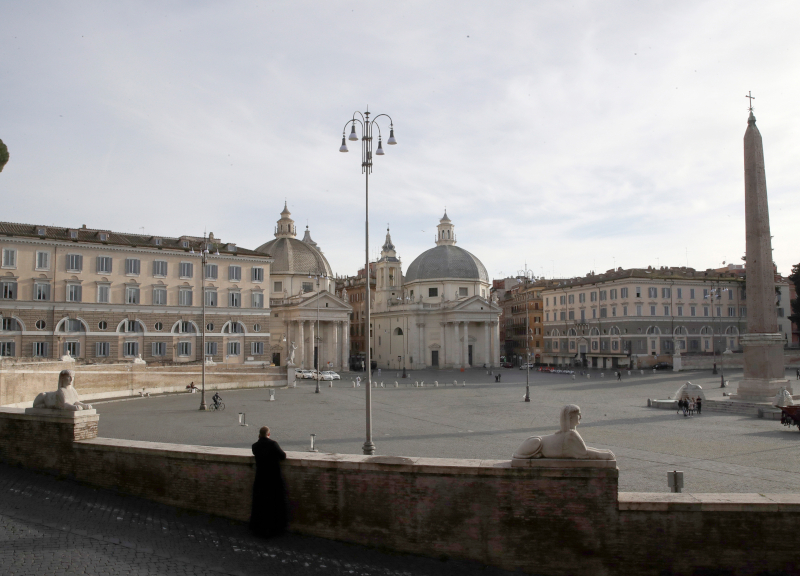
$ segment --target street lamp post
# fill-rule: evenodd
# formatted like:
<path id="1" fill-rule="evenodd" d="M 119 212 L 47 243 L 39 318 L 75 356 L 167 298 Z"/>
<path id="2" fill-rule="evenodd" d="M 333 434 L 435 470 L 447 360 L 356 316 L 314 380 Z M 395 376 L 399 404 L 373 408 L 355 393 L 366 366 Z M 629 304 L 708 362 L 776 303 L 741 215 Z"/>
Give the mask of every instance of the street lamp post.
<path id="1" fill-rule="evenodd" d="M 715 298 L 718 304 L 721 302 L 721 293 L 730 290 L 727 288 L 721 288 L 720 282 L 717 282 L 717 288 L 710 289 L 708 297 L 711 306 L 712 328 L 711 340 L 712 346 L 713 367 L 712 374 L 717 374 L 716 361 L 715 335 L 714 332 L 714 324 L 720 324 L 714 322 L 715 314 L 714 316 Z M 724 385 L 724 372 L 722 378 L 722 382 Z M 716 317 L 718 319 L 720 315 L 719 313 Z"/>
<path id="2" fill-rule="evenodd" d="M 206 237 L 204 236 L 201 251 L 201 288 L 202 309 L 201 332 L 201 401 L 199 410 L 203 411 L 207 410 L 205 398 L 206 348 L 205 344 L 206 326 L 205 305 L 206 301 L 205 284 L 207 256 L 209 252 Z"/>
<path id="3" fill-rule="evenodd" d="M 376 448 L 372 438 L 371 381 L 371 332 L 370 328 L 369 241 L 369 175 L 372 170 L 372 134 L 373 128 L 377 127 L 379 135 L 379 142 L 376 151 L 376 155 L 384 155 L 380 126 L 377 122 L 378 118 L 384 116 L 390 120 L 390 134 L 386 144 L 393 145 L 397 143 L 393 131 L 393 122 L 390 116 L 386 114 L 380 114 L 371 119 L 369 111 L 362 113 L 357 111 L 349 121 L 344 125 L 341 144 L 339 151 L 344 153 L 348 152 L 346 140 L 355 141 L 359 140 L 356 129 L 356 125 L 360 125 L 362 136 L 362 172 L 365 176 L 365 273 L 366 279 L 365 296 L 366 370 L 366 440 L 362 448 L 364 455 L 373 455 Z M 349 124 L 351 128 L 350 136 L 346 138 L 346 130 Z"/>

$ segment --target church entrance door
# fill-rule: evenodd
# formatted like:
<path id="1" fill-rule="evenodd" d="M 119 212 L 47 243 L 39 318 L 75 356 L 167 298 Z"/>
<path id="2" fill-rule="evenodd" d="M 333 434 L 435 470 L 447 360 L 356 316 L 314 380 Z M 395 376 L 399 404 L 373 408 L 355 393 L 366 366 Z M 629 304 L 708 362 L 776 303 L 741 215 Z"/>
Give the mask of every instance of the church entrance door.
<path id="1" fill-rule="evenodd" d="M 431 366 L 434 367 L 438 367 L 439 365 L 439 352 L 438 350 L 434 350 L 430 353 L 432 354 L 431 359 Z"/>
<path id="2" fill-rule="evenodd" d="M 280 366 L 280 353 L 273 353 L 272 356 L 272 363 L 276 366 Z"/>

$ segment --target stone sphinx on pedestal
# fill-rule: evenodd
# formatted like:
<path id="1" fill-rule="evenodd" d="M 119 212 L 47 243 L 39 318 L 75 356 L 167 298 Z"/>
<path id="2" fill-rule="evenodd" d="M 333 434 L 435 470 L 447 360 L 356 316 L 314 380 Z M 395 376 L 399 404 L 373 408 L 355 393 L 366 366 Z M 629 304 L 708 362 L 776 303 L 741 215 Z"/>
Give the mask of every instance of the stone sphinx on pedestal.
<path id="1" fill-rule="evenodd" d="M 39 394 L 35 399 L 33 403 L 33 408 L 26 409 L 26 413 L 56 413 L 60 414 L 67 413 L 79 413 L 82 415 L 94 414 L 96 412 L 92 409 L 92 405 L 81 402 L 78 394 L 73 385 L 74 379 L 74 371 L 70 370 L 62 370 L 59 376 L 58 386 L 58 390 L 51 392 L 44 392 Z"/>
<path id="2" fill-rule="evenodd" d="M 560 431 L 553 434 L 541 437 L 537 436 L 526 439 L 513 454 L 512 464 L 516 461 L 521 461 L 539 458 L 596 460 L 614 460 L 615 456 L 611 451 L 587 447 L 580 435 L 576 430 L 581 418 L 580 407 L 571 404 L 563 407 L 561 411 L 560 422 Z"/>

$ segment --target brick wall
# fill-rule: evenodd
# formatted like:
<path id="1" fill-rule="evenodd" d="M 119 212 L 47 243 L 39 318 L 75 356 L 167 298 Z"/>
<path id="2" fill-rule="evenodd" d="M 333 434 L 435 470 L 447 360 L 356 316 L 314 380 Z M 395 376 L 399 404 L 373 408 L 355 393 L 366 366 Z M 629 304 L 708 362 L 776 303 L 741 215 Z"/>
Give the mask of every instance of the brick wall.
<path id="1" fill-rule="evenodd" d="M 378 457 L 290 452 L 283 467 L 292 513 L 292 531 L 427 556 L 472 559 L 492 566 L 540 574 L 796 574 L 800 569 L 793 536 L 800 527 L 800 495 L 717 494 L 618 494 L 616 462 L 536 461 L 530 468 L 513 468 L 508 461 Z M 248 519 L 254 461 L 248 450 L 90 438 L 73 442 L 72 437 L 92 436 L 91 425 L 72 426 L 25 415 L 11 409 L 0 409 L 0 460 L 67 476 L 92 485 L 117 490 L 172 505 L 241 520 Z"/>

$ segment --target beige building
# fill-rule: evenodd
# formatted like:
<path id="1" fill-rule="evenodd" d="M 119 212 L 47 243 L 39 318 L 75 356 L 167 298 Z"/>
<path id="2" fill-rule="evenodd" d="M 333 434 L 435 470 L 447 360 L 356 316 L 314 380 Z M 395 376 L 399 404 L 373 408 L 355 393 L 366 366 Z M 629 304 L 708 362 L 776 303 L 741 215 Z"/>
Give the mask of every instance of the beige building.
<path id="1" fill-rule="evenodd" d="M 375 302 L 371 319 L 373 355 L 378 367 L 394 369 L 411 368 L 467 368 L 473 366 L 500 366 L 499 320 L 501 309 L 490 300 L 491 285 L 484 265 L 471 253 L 457 246 L 454 226 L 445 212 L 437 228 L 436 246 L 422 253 L 409 266 L 404 275 L 388 230 L 380 258 L 376 264 L 376 281 Z"/>
<path id="2" fill-rule="evenodd" d="M 56 358 L 66 355 L 92 362 L 131 360 L 140 355 L 146 361 L 190 362 L 201 359 L 202 299 L 204 293 L 206 308 L 206 356 L 218 363 L 271 362 L 269 293 L 271 257 L 217 239 L 182 236 L 178 238 L 117 233 L 107 230 L 0 223 L 2 261 L 0 265 L 0 356 Z M 205 244 L 208 250 L 206 269 L 202 269 L 201 253 Z"/>
<path id="3" fill-rule="evenodd" d="M 270 302 L 273 323 L 271 346 L 277 360 L 285 364 L 288 359 L 290 347 L 295 346 L 294 364 L 298 368 L 314 368 L 338 370 L 348 370 L 350 322 L 351 306 L 336 294 L 335 283 L 330 265 L 319 247 L 311 238 L 308 227 L 302 240 L 296 238 L 296 227 L 286 204 L 275 227 L 275 238 L 257 248 L 256 252 L 271 256 L 272 260 L 270 282 L 272 292 Z"/>
<path id="4" fill-rule="evenodd" d="M 544 345 L 543 362 L 556 365 L 591 366 L 605 368 L 646 364 L 652 360 L 643 361 L 642 357 L 666 355 L 671 356 L 676 349 L 689 354 L 719 354 L 727 349 L 737 353 L 741 351 L 740 336 L 746 332 L 747 303 L 744 277 L 738 272 L 699 271 L 689 268 L 663 268 L 656 269 L 611 270 L 605 273 L 562 281 L 558 286 L 543 290 L 544 306 Z M 783 282 L 776 281 L 776 296 L 784 290 Z M 782 330 L 790 334 L 790 326 L 787 319 Z M 782 306 L 786 307 L 785 297 Z"/>

